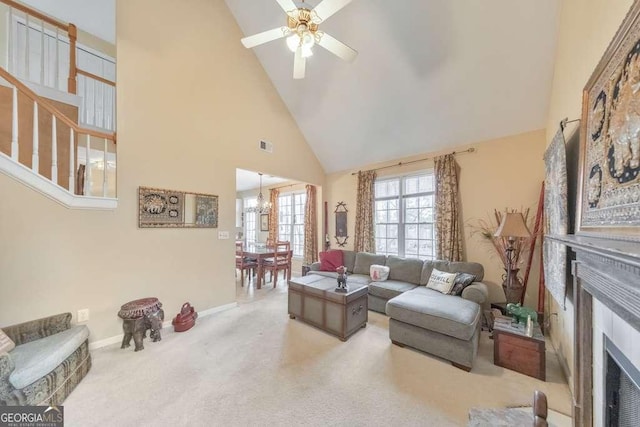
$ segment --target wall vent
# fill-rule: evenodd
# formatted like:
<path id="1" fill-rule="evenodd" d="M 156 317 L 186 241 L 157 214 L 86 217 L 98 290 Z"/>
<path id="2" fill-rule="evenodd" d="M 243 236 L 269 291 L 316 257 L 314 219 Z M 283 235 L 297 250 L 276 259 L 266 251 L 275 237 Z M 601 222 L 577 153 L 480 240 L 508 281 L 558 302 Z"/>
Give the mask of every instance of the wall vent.
<path id="1" fill-rule="evenodd" d="M 273 144 L 269 142 L 261 140 L 259 143 L 259 148 L 264 151 L 271 153 L 273 152 Z"/>

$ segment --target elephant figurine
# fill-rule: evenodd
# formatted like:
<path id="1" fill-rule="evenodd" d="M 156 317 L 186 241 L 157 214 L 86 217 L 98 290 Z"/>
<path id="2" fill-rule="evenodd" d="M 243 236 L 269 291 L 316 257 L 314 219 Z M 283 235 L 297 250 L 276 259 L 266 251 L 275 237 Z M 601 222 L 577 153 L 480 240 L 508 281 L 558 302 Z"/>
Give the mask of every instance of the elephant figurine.
<path id="1" fill-rule="evenodd" d="M 518 304 L 508 303 L 506 309 L 507 313 L 511 315 L 516 319 L 518 323 L 526 324 L 528 316 L 530 316 L 533 322 L 537 322 L 537 312 L 533 309 L 521 306 L 518 302 Z"/>
<path id="2" fill-rule="evenodd" d="M 123 327 L 124 335 L 121 347 L 123 349 L 129 347 L 131 339 L 133 336 L 135 347 L 136 352 L 144 349 L 143 340 L 146 336 L 146 329 L 147 329 L 145 317 L 142 317 L 134 319 L 123 319 Z"/>
<path id="3" fill-rule="evenodd" d="M 161 332 L 162 326 L 164 319 L 164 309 L 160 309 L 144 317 L 145 321 L 145 328 L 150 330 L 150 337 L 153 342 L 161 341 Z"/>

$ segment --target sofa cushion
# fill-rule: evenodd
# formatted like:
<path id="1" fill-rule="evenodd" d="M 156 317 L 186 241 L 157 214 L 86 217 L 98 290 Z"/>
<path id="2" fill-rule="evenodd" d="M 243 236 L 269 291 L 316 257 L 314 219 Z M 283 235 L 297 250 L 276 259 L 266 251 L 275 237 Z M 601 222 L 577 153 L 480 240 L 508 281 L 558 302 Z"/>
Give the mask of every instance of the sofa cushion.
<path id="1" fill-rule="evenodd" d="M 15 344 L 0 328 L 0 354 L 5 352 L 7 353 L 12 350 L 15 346 Z"/>
<path id="2" fill-rule="evenodd" d="M 389 277 L 390 267 L 386 266 L 374 264 L 370 268 L 370 274 L 371 280 L 377 282 L 382 281 L 386 281 Z"/>
<path id="3" fill-rule="evenodd" d="M 476 281 L 481 282 L 484 276 L 484 270 L 481 264 L 473 262 L 460 262 L 438 261 L 425 261 L 424 264 L 420 281 L 420 285 L 426 285 L 428 282 L 433 268 L 437 269 L 444 272 L 453 273 L 468 273 L 476 276 Z"/>
<path id="4" fill-rule="evenodd" d="M 414 284 L 419 285 L 424 262 L 420 259 L 404 258 L 389 255 L 386 261 L 386 266 L 390 267 L 390 272 L 389 279 L 402 281 Z"/>
<path id="5" fill-rule="evenodd" d="M 369 274 L 351 274 L 347 276 L 347 285 L 352 284 L 350 283 L 357 284 L 363 284 L 368 285 L 371 281 Z"/>
<path id="6" fill-rule="evenodd" d="M 440 292 L 444 294 L 450 294 L 455 284 L 455 279 L 457 274 L 453 273 L 449 273 L 440 271 L 434 268 L 428 283 L 427 283 L 426 287 L 433 290 Z"/>
<path id="7" fill-rule="evenodd" d="M 421 286 L 403 293 L 387 302 L 386 309 L 386 314 L 396 320 L 419 327 L 463 340 L 470 340 L 475 333 L 480 317 L 480 306 L 474 302 L 455 296 L 442 294 Z"/>
<path id="8" fill-rule="evenodd" d="M 388 280 L 383 282 L 371 282 L 369 285 L 369 294 L 375 296 L 386 299 L 390 299 L 395 297 L 403 293 L 412 289 L 416 288 L 417 285 L 412 284 L 405 282 L 392 280 Z"/>
<path id="9" fill-rule="evenodd" d="M 329 250 L 331 251 L 320 252 L 319 255 L 321 265 L 320 266 L 320 271 L 330 271 L 335 272 L 338 267 L 343 266 L 343 252 L 340 250 Z"/>
<path id="10" fill-rule="evenodd" d="M 343 264 L 347 269 L 348 273 L 354 273 L 356 254 L 356 252 L 349 250 L 343 250 Z"/>
<path id="11" fill-rule="evenodd" d="M 353 273 L 358 274 L 369 275 L 370 270 L 370 266 L 374 264 L 385 265 L 386 257 L 385 255 L 378 255 L 370 253 L 362 252 L 357 252 L 355 259 L 355 263 Z"/>
<path id="12" fill-rule="evenodd" d="M 15 389 L 22 389 L 51 372 L 76 350 L 89 337 L 89 331 L 86 325 L 77 325 L 58 333 L 17 346 L 10 354 L 15 366 L 15 370 L 10 375 L 9 380 Z"/>

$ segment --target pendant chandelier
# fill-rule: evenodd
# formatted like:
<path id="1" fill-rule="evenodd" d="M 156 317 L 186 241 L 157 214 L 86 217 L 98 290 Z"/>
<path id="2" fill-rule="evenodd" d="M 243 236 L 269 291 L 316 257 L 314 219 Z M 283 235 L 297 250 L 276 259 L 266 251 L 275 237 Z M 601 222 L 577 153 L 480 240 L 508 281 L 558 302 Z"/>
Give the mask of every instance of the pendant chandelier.
<path id="1" fill-rule="evenodd" d="M 264 199 L 262 191 L 262 173 L 258 173 L 260 178 L 260 186 L 259 193 L 257 199 L 257 203 L 256 207 L 249 210 L 251 212 L 257 212 L 261 214 L 269 214 L 272 205 L 270 201 Z"/>

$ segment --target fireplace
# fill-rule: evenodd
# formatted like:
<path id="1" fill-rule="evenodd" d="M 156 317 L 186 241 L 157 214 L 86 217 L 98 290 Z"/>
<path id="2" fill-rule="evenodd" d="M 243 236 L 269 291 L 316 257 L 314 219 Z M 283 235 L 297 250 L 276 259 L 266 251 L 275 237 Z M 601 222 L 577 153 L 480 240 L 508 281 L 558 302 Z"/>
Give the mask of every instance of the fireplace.
<path id="1" fill-rule="evenodd" d="M 618 427 L 634 427 L 640 425 L 640 372 L 616 345 L 606 336 L 604 340 L 605 354 L 604 391 L 605 399 L 604 416 L 605 426 Z"/>
<path id="2" fill-rule="evenodd" d="M 575 252 L 575 260 L 572 264 L 574 317 L 575 326 L 573 372 L 573 426 L 640 426 L 640 347 L 640 242 L 627 241 L 583 236 L 570 235 L 551 238 L 570 246 Z"/>

